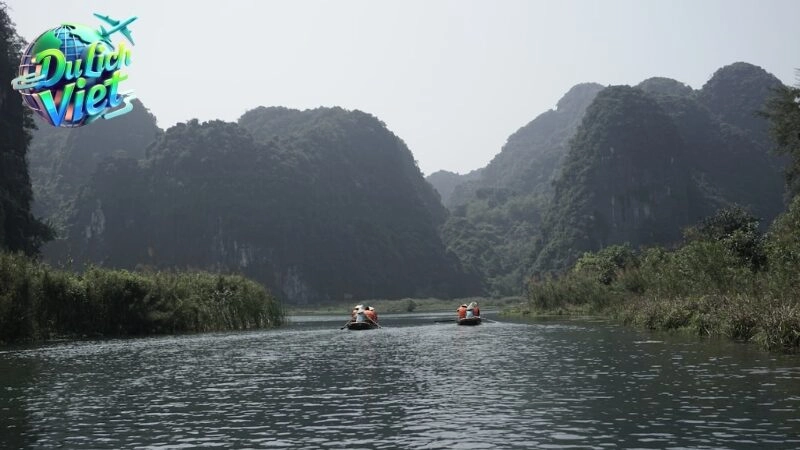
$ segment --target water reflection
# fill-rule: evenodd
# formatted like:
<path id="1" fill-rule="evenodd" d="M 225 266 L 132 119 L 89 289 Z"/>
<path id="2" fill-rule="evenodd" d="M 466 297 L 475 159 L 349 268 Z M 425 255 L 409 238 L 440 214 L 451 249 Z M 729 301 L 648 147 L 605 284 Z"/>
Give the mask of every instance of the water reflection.
<path id="1" fill-rule="evenodd" d="M 0 448 L 7 449 L 29 447 L 36 439 L 34 435 L 30 417 L 25 404 L 26 393 L 35 381 L 36 373 L 36 361 L 14 358 L 10 359 L 2 357 L 4 352 L 0 352 L 0 418 L 3 418 L 0 422 Z"/>
<path id="2" fill-rule="evenodd" d="M 36 367 L 36 375 L 15 369 L 3 376 L 4 387 L 26 379 L 27 387 L 7 390 L 2 404 L 25 405 L 2 422 L 7 432 L 15 422 L 25 422 L 31 439 L 13 447 L 122 448 L 166 448 L 207 446 L 293 448 L 656 448 L 679 447 L 740 448 L 800 448 L 800 359 L 764 354 L 754 347 L 714 341 L 699 343 L 692 337 L 646 334 L 598 322 L 486 323 L 478 327 L 459 327 L 451 323 L 434 323 L 435 316 L 415 314 L 381 317 L 384 329 L 359 332 L 340 330 L 341 317 L 296 318 L 286 330 L 62 344 L 0 354 L 0 367 Z"/>

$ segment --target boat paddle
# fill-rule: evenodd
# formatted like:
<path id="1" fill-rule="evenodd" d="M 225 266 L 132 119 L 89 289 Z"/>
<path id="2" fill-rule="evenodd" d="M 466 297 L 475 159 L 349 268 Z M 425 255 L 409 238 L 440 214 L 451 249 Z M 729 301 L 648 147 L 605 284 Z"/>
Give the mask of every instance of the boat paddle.
<path id="1" fill-rule="evenodd" d="M 347 325 L 351 323 L 352 321 L 353 320 L 349 320 L 345 323 L 346 324 L 339 329 L 341 330 L 347 327 Z"/>
<path id="2" fill-rule="evenodd" d="M 368 320 L 379 328 L 382 328 L 382 326 L 381 326 L 376 322 L 367 316 L 366 315 L 367 320 Z"/>
<path id="3" fill-rule="evenodd" d="M 441 320 L 434 320 L 434 323 L 443 323 L 450 322 L 454 322 L 458 319 L 443 319 Z"/>

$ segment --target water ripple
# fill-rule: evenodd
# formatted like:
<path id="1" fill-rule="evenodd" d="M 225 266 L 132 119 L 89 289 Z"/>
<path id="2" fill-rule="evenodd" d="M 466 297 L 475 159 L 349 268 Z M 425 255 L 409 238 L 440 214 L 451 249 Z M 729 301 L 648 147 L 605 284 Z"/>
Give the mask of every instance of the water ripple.
<path id="1" fill-rule="evenodd" d="M 487 323 L 477 328 L 435 323 L 417 314 L 383 318 L 384 329 L 366 332 L 340 331 L 340 318 L 300 320 L 285 330 L 59 344 L 0 353 L 2 425 L 0 447 L 39 448 L 362 448 L 465 449 L 510 448 L 783 448 L 800 446 L 800 423 L 795 416 L 800 395 L 800 359 L 765 355 L 748 346 L 709 342 L 701 344 L 679 336 L 648 335 L 602 323 Z"/>

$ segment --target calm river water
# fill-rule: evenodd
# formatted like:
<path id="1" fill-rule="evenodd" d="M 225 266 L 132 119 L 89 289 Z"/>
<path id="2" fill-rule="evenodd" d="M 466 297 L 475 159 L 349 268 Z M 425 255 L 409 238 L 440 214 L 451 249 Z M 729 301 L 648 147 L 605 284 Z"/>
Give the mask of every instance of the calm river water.
<path id="1" fill-rule="evenodd" d="M 800 448 L 800 357 L 769 355 L 753 346 L 674 335 L 656 335 L 594 321 L 489 323 L 476 327 L 459 327 L 452 323 L 434 323 L 435 315 L 382 316 L 383 329 L 368 331 L 339 330 L 345 317 L 293 317 L 290 326 L 271 331 L 65 343 L 0 351 L 0 448 L 447 448 Z"/>

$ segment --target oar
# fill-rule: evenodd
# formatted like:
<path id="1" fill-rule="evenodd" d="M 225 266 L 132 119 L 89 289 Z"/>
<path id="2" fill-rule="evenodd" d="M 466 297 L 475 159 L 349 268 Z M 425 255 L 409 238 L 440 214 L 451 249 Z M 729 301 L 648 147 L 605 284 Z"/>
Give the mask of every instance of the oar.
<path id="1" fill-rule="evenodd" d="M 497 321 L 491 319 L 485 318 L 481 318 L 482 321 L 487 321 L 497 323 Z"/>
<path id="2" fill-rule="evenodd" d="M 379 328 L 382 328 L 377 322 L 373 321 L 370 317 L 366 316 L 365 316 L 367 319 Z"/>
<path id="3" fill-rule="evenodd" d="M 345 324 L 345 325 L 340 328 L 340 330 L 346 328 L 348 324 L 352 322 L 352 320 L 348 320 Z"/>
<path id="4" fill-rule="evenodd" d="M 442 320 L 435 320 L 434 323 L 443 323 L 450 322 L 454 322 L 458 319 L 444 319 Z"/>

